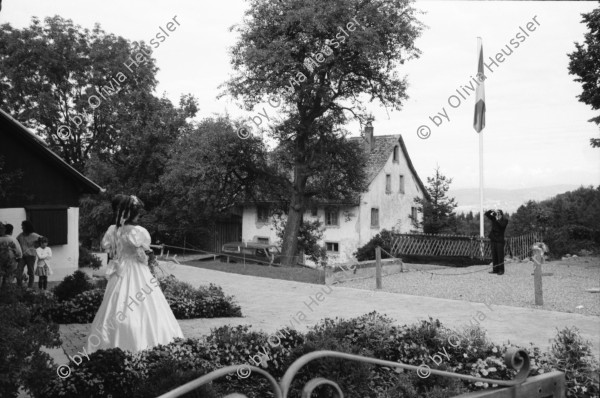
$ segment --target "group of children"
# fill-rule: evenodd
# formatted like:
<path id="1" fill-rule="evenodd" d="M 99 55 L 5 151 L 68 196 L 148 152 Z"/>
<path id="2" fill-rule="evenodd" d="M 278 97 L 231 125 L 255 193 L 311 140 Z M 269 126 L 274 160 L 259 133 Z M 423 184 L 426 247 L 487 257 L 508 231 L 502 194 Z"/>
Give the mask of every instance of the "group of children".
<path id="1" fill-rule="evenodd" d="M 4 224 L 0 222 L 0 275 L 3 287 L 16 276 L 18 285 L 21 285 L 24 275 L 25 267 L 31 280 L 29 281 L 28 286 L 33 288 L 33 277 L 39 276 L 38 285 L 39 289 L 47 290 L 47 285 L 48 275 L 52 274 L 52 270 L 50 266 L 50 260 L 52 257 L 52 252 L 48 245 L 48 238 L 34 233 L 20 234 L 16 239 L 12 237 L 12 226 L 9 224 Z"/>

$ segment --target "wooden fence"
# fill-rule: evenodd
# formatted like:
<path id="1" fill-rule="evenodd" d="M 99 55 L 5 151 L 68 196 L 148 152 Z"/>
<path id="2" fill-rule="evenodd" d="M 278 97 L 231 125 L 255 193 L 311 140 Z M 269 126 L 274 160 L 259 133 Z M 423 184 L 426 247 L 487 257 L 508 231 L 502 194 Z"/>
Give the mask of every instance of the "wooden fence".
<path id="1" fill-rule="evenodd" d="M 491 247 L 489 239 L 472 236 L 450 235 L 414 234 L 398 234 L 392 239 L 391 246 L 391 254 L 397 257 L 401 255 L 460 257 L 479 258 L 487 259 L 491 258 Z M 534 233 L 530 233 L 525 235 L 513 237 L 509 237 L 505 239 L 505 254 L 514 258 L 522 259 L 530 256 L 533 243 L 542 241 L 542 234 Z"/>

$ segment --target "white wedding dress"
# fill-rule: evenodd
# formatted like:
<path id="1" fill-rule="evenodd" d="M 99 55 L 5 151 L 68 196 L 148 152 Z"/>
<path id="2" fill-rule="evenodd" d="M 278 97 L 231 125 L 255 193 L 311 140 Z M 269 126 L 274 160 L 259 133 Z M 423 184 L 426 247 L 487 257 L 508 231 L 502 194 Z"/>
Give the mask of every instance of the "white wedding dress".
<path id="1" fill-rule="evenodd" d="M 162 344 L 167 344 L 177 337 L 183 338 L 183 333 L 156 279 L 151 273 L 147 264 L 147 257 L 144 251 L 150 249 L 151 238 L 147 230 L 141 226 L 125 225 L 116 230 L 113 224 L 105 234 L 101 244 L 104 250 L 112 254 L 113 258 L 108 265 L 107 274 L 109 278 L 102 303 L 94 319 L 87 343 L 87 349 L 89 353 L 102 349 L 115 348 L 136 352 Z"/>

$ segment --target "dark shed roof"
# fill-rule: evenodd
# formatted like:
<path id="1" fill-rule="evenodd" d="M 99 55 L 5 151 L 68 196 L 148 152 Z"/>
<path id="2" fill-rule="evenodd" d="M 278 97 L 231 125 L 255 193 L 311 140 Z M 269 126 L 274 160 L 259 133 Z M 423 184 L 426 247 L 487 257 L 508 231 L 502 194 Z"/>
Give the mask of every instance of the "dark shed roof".
<path id="1" fill-rule="evenodd" d="M 38 137 L 7 113 L 0 108 L 0 135 L 11 135 L 12 138 L 18 140 L 39 157 L 47 161 L 58 170 L 61 174 L 75 182 L 80 189 L 82 193 L 96 194 L 105 190 L 86 177 L 67 163 L 59 156 L 55 153 Z"/>

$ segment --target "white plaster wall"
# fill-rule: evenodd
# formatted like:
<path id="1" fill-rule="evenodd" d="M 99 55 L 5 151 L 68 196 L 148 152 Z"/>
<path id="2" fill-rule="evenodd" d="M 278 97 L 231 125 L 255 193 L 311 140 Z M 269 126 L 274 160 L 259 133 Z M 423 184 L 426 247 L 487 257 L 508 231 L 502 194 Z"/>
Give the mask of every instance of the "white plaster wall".
<path id="1" fill-rule="evenodd" d="M 338 216 L 339 226 L 325 226 L 323 236 L 323 240 L 319 243 L 324 244 L 327 242 L 337 242 L 339 247 L 339 253 L 328 253 L 329 263 L 344 262 L 348 261 L 357 247 L 359 241 L 358 234 L 358 207 L 351 208 L 341 208 Z M 272 223 L 257 223 L 257 211 L 255 206 L 248 206 L 244 208 L 242 219 L 242 237 L 243 241 L 257 241 L 259 237 L 266 237 L 270 239 L 270 243 L 277 244 L 280 242 Z M 313 221 L 317 218 L 324 224 L 325 220 L 325 208 L 319 208 L 316 218 L 311 216 L 310 210 L 304 214 L 304 221 Z M 345 216 L 344 211 L 350 212 L 349 219 Z M 310 261 L 306 260 L 307 264 L 313 265 Z"/>
<path id="2" fill-rule="evenodd" d="M 247 206 L 243 208 L 242 221 L 242 241 L 257 241 L 259 237 L 265 237 L 270 239 L 268 243 L 276 243 L 278 239 L 276 236 L 276 232 L 274 228 L 271 220 L 267 223 L 257 223 L 257 210 L 256 206 Z"/>
<path id="3" fill-rule="evenodd" d="M 4 223 L 12 224 L 14 228 L 12 235 L 15 239 L 17 235 L 22 232 L 21 225 L 22 221 L 26 220 L 26 213 L 24 208 L 0 208 L 0 221 Z"/>
<path id="4" fill-rule="evenodd" d="M 349 261 L 352 257 L 352 253 L 357 249 L 359 241 L 358 213 L 358 207 L 341 207 L 339 213 L 338 218 L 339 222 L 339 226 L 325 226 L 325 208 L 319 208 L 317 212 L 317 217 L 312 217 L 310 211 L 304 215 L 304 221 L 313 221 L 318 218 L 322 223 L 324 227 L 323 238 L 320 244 L 325 244 L 325 242 L 338 242 L 339 253 L 328 252 L 328 264 L 343 263 Z"/>
<path id="5" fill-rule="evenodd" d="M 78 228 L 79 216 L 79 208 L 74 207 L 67 210 L 68 222 L 68 244 L 59 246 L 51 246 L 53 253 L 53 265 L 56 270 L 62 270 L 66 271 L 70 274 L 78 269 L 79 243 L 79 232 Z"/>
<path id="6" fill-rule="evenodd" d="M 411 207 L 415 207 L 414 197 L 424 197 L 399 147 L 399 162 L 393 162 L 393 154 L 391 153 L 385 165 L 380 172 L 369 185 L 369 191 L 361 195 L 360 216 L 360 246 L 365 244 L 383 229 L 391 230 L 393 228 L 400 233 L 408 233 L 414 228 L 410 219 Z M 379 228 L 371 228 L 371 210 L 374 206 L 379 208 Z M 386 174 L 391 174 L 391 193 L 386 193 Z M 399 193 L 400 181 L 399 175 L 404 175 L 404 194 Z M 419 214 L 420 220 L 423 215 Z"/>
<path id="7" fill-rule="evenodd" d="M 67 212 L 68 232 L 68 245 L 53 245 L 51 241 L 49 246 L 52 250 L 53 258 L 52 256 L 51 264 L 54 274 L 47 279 L 51 281 L 57 280 L 61 280 L 67 275 L 71 274 L 78 269 L 79 239 L 78 230 L 79 212 L 79 208 L 68 208 Z M 12 224 L 14 227 L 13 236 L 15 237 L 22 232 L 21 224 L 26 218 L 26 213 L 24 208 L 10 208 L 6 209 L 0 209 L 0 221 Z"/>

